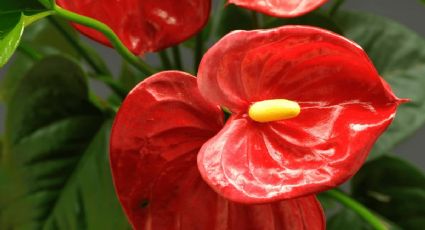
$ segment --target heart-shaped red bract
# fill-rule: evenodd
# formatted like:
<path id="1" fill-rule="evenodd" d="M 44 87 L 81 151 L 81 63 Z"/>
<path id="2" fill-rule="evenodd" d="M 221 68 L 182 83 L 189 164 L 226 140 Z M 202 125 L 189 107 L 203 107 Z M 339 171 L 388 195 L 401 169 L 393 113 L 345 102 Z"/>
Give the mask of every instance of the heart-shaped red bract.
<path id="1" fill-rule="evenodd" d="M 213 103 L 227 108 L 233 113 L 222 130 L 201 147 L 198 157 L 198 164 L 202 177 L 215 190 L 229 200 L 245 203 L 260 203 L 303 196 L 332 188 L 344 182 L 356 173 L 365 160 L 375 141 L 393 120 L 397 107 L 402 101 L 395 97 L 388 85 L 381 79 L 365 52 L 356 44 L 338 35 L 322 29 L 303 26 L 287 26 L 268 30 L 236 31 L 226 36 L 216 43 L 203 57 L 198 74 L 198 86 L 202 95 Z M 297 102 L 301 108 L 301 113 L 295 118 L 264 123 L 259 123 L 248 117 L 248 109 L 252 103 L 272 99 L 285 99 Z"/>
<path id="2" fill-rule="evenodd" d="M 328 1 L 329 0 L 228 0 L 228 2 L 236 5 L 266 14 L 277 17 L 281 17 L 285 18 L 301 16 L 302 15 L 310 12 L 314 10 Z"/>
<path id="3" fill-rule="evenodd" d="M 148 52 L 157 51 L 179 43 L 187 39 L 201 30 L 208 20 L 211 4 L 211 0 L 103 0 L 57 0 L 57 3 L 64 8 L 83 15 L 94 18 L 108 25 L 114 31 L 129 50 L 138 55 Z M 106 45 L 110 45 L 107 39 L 99 32 L 89 28 L 79 25 L 74 26 L 84 34 L 93 39 Z"/>
<path id="4" fill-rule="evenodd" d="M 115 186 L 120 201 L 130 221 L 135 229 L 152 230 L 178 230 L 182 229 L 225 230 L 300 230 L 304 229 L 317 230 L 325 229 L 324 215 L 318 201 L 312 196 L 260 205 L 239 204 L 229 201 L 215 193 L 202 179 L 198 170 L 196 160 L 199 149 L 205 142 L 216 134 L 223 126 L 223 114 L 218 106 L 207 101 L 200 95 L 195 78 L 182 72 L 170 71 L 159 73 L 149 78 L 134 88 L 124 101 L 118 113 L 113 126 L 110 147 L 110 159 Z"/>

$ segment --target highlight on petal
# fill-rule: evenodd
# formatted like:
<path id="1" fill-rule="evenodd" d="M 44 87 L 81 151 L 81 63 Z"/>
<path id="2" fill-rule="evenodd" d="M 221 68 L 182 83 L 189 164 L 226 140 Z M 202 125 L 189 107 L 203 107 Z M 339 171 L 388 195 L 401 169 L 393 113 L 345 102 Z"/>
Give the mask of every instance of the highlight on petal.
<path id="1" fill-rule="evenodd" d="M 174 0 L 71 0 L 57 0 L 56 2 L 62 7 L 68 10 L 90 17 L 94 18 L 108 25 L 118 36 L 125 45 L 136 55 L 140 55 L 146 52 L 151 52 L 163 49 L 179 43 L 187 39 L 202 29 L 208 20 L 211 7 L 211 0 L 179 0 L 178 3 Z M 100 33 L 87 27 L 79 25 L 74 25 L 79 31 L 91 38 L 106 45 L 110 45 L 107 39 Z"/>
<path id="2" fill-rule="evenodd" d="M 213 191 L 201 178 L 196 163 L 197 154 L 202 144 L 217 133 L 223 126 L 223 115 L 219 107 L 209 103 L 202 98 L 196 86 L 195 78 L 182 72 L 168 71 L 152 76 L 134 88 L 125 100 L 116 117 L 111 135 L 110 158 L 113 177 L 119 199 L 126 213 L 135 229 L 158 230 L 198 229 L 215 230 L 237 229 L 280 230 L 325 229 L 324 215 L 320 205 L 314 196 L 311 196 L 264 205 L 247 205 L 234 203 L 223 198 Z"/>
<path id="3" fill-rule="evenodd" d="M 251 10 L 258 11 L 262 13 L 277 17 L 287 18 L 292 17 L 296 17 L 310 12 L 314 10 L 327 2 L 329 0 L 228 0 L 228 2 Z"/>
<path id="4" fill-rule="evenodd" d="M 380 77 L 367 56 L 360 47 L 340 36 L 321 29 L 301 26 L 289 26 L 270 30 L 246 31 L 237 31 L 225 37 L 208 51 L 201 63 L 198 80 L 201 93 L 212 102 L 229 108 L 233 113 L 221 132 L 204 144 L 198 156 L 198 164 L 202 177 L 213 189 L 230 200 L 246 203 L 260 203 L 303 196 L 325 190 L 339 185 L 355 174 L 366 158 L 375 141 L 385 130 L 394 118 L 397 106 L 403 101 L 395 97 L 388 86 Z M 256 122 L 247 116 L 249 106 L 256 102 L 274 99 L 286 99 L 300 104 L 301 110 L 297 117 L 283 120 L 263 123 Z"/>

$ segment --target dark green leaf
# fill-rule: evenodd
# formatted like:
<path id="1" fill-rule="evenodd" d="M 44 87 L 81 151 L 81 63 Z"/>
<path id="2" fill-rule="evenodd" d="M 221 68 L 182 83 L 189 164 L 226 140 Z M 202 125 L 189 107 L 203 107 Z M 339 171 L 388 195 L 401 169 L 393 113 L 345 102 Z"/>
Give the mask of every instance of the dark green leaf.
<path id="1" fill-rule="evenodd" d="M 140 74 L 140 71 L 137 71 L 131 66 L 126 62 L 123 62 L 119 78 L 119 81 L 124 88 L 128 91 L 129 91 L 137 84 L 144 79 L 144 78 L 143 74 Z"/>
<path id="2" fill-rule="evenodd" d="M 234 30 L 247 30 L 254 29 L 254 24 L 252 16 L 251 11 L 236 6 L 232 4 L 229 4 L 222 9 L 221 16 L 219 19 L 216 29 L 213 33 L 219 38 Z"/>
<path id="3" fill-rule="evenodd" d="M 20 81 L 7 107 L 6 131 L 3 156 L 0 167 L 0 224 L 0 229 L 129 229 L 115 196 L 110 175 L 107 154 L 109 122 L 105 123 L 104 116 L 89 100 L 87 83 L 82 71 L 76 63 L 59 56 L 53 56 L 43 60 L 35 65 L 25 77 L 25 81 Z"/>
<path id="4" fill-rule="evenodd" d="M 49 12 L 46 12 L 44 8 L 35 0 L 6 0 L 0 4 L 0 68 L 8 61 L 15 51 L 18 46 L 25 27 L 42 18 L 50 14 Z"/>
<path id="5" fill-rule="evenodd" d="M 373 230 L 373 228 L 354 212 L 348 209 L 343 209 L 328 219 L 327 224 L 327 230 L 342 230 L 340 229 L 349 230 Z"/>
<path id="6" fill-rule="evenodd" d="M 27 28 L 22 38 L 22 41 L 28 44 L 38 52 L 44 55 L 48 55 L 59 54 L 75 58 L 79 58 L 79 55 L 66 39 L 47 19 L 44 19 L 39 22 Z M 8 101 L 16 86 L 26 73 L 32 66 L 35 62 L 31 58 L 25 55 L 17 53 L 13 62 L 11 63 L 7 72 L 0 83 L 0 101 Z M 62 29 L 68 30 L 70 34 L 76 37 L 78 36 L 72 28 L 66 22 L 57 20 L 60 24 Z"/>
<path id="7" fill-rule="evenodd" d="M 387 156 L 383 156 L 364 165 L 357 175 L 352 179 L 352 189 L 354 197 L 363 203 L 368 207 L 374 210 L 402 227 L 409 229 L 422 229 L 425 224 L 425 192 L 425 177 L 422 172 L 403 160 L 393 157 Z"/>
<path id="8" fill-rule="evenodd" d="M 339 28 L 343 29 L 343 34 L 361 45 L 369 55 L 380 73 L 390 84 L 398 97 L 405 98 L 410 98 L 412 102 L 400 106 L 394 122 L 376 144 L 371 154 L 371 158 L 376 157 L 391 149 L 397 144 L 410 135 L 425 123 L 425 79 L 425 40 L 414 32 L 391 20 L 374 15 L 363 13 L 356 13 L 340 12 L 335 16 L 335 21 Z"/>
<path id="9" fill-rule="evenodd" d="M 289 18 L 285 19 L 283 18 L 265 17 L 265 23 L 264 27 L 267 28 L 272 28 L 284 25 L 307 25 L 319 27 L 341 34 L 342 32 L 335 23 L 327 14 L 322 12 L 318 10 L 316 10 L 306 15 L 299 17 L 293 18 Z"/>
<path id="10" fill-rule="evenodd" d="M 52 9 L 55 3 L 55 1 L 53 0 L 39 0 L 39 2 L 47 8 L 50 9 Z"/>

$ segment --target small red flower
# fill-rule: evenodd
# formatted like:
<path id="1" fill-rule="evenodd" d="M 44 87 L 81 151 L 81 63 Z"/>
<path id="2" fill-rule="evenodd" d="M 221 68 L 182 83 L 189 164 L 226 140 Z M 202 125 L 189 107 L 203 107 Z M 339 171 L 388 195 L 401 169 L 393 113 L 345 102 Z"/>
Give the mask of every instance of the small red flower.
<path id="1" fill-rule="evenodd" d="M 295 17 L 300 16 L 314 10 L 320 6 L 327 2 L 327 0 L 228 0 L 228 2 L 236 5 L 266 14 L 277 17 Z"/>
<path id="2" fill-rule="evenodd" d="M 202 229 L 209 230 L 244 230 L 248 229 L 263 230 L 293 230 L 302 229 L 323 230 L 325 225 L 324 216 L 319 202 L 312 196 L 260 205 L 238 204 L 225 199 L 212 190 L 202 179 L 197 167 L 196 158 L 200 147 L 223 127 L 223 114 L 218 106 L 207 101 L 200 95 L 195 78 L 182 72 L 169 71 L 156 74 L 135 87 L 127 97 L 120 109 L 115 120 L 111 137 L 110 150 L 110 157 L 113 176 L 117 193 L 127 215 L 135 229 L 154 230 Z"/>
<path id="3" fill-rule="evenodd" d="M 146 52 L 157 51 L 179 43 L 187 39 L 198 32 L 206 23 L 209 16 L 211 5 L 211 0 L 182 0 L 178 1 L 172 0 L 56 0 L 59 5 L 71 11 L 90 17 L 94 18 L 108 25 L 118 36 L 121 40 L 134 54 L 139 55 Z M 108 40 L 100 33 L 92 29 L 79 25 L 75 25 L 76 28 L 89 37 L 104 44 L 109 45 Z"/>

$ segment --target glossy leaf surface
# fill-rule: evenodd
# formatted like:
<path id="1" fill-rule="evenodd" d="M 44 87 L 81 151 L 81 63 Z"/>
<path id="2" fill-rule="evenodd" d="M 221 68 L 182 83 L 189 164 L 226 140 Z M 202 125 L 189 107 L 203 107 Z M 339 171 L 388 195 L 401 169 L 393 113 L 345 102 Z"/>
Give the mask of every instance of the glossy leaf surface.
<path id="1" fill-rule="evenodd" d="M 179 43 L 187 39 L 201 30 L 208 20 L 211 4 L 211 0 L 183 0 L 178 2 L 171 0 L 126 0 L 122 1 L 118 0 L 91 0 L 87 1 L 79 0 L 72 1 L 62 0 L 56 0 L 59 5 L 71 11 L 90 17 L 94 18 L 108 25 L 118 36 L 121 40 L 134 54 L 139 55 L 148 52 L 157 51 Z M 76 24 L 76 28 L 86 35 L 93 39 L 105 44 L 109 44 L 108 40 L 101 34 L 94 30 Z"/>
<path id="2" fill-rule="evenodd" d="M 277 17 L 296 17 L 307 13 L 315 9 L 324 4 L 327 0 L 276 0 L 228 0 L 229 3 L 233 4 L 259 12 Z"/>
<path id="3" fill-rule="evenodd" d="M 395 157 L 383 156 L 364 165 L 357 175 L 353 178 L 352 183 L 353 196 L 370 208 L 379 213 L 400 226 L 406 229 L 418 230 L 423 228 L 425 221 L 423 217 L 425 216 L 425 177 L 423 173 L 412 165 L 402 160 Z"/>
<path id="4" fill-rule="evenodd" d="M 195 78 L 182 72 L 170 71 L 159 73 L 147 79 L 133 89 L 122 105 L 115 120 L 112 133 L 110 158 L 115 184 L 119 198 L 127 214 L 135 229 L 171 230 L 176 229 L 253 229 L 257 230 L 288 229 L 324 229 L 323 214 L 319 203 L 313 196 L 263 205 L 249 205 L 237 204 L 226 200 L 213 191 L 202 179 L 197 168 L 196 155 L 202 144 L 220 130 L 223 124 L 223 115 L 219 107 L 206 101 L 201 96 L 197 87 Z"/>
<path id="5" fill-rule="evenodd" d="M 398 113 L 396 119 L 376 144 L 371 154 L 371 159 L 379 156 L 390 150 L 403 140 L 411 135 L 425 123 L 425 85 L 425 40 L 413 31 L 392 20 L 371 14 L 361 13 L 340 12 L 336 16 L 335 21 L 345 36 L 355 41 L 363 47 L 374 63 L 381 76 L 390 84 L 394 91 L 399 97 L 411 99 L 411 103 L 401 105 Z"/>
<path id="6" fill-rule="evenodd" d="M 4 0 L 0 5 L 0 69 L 9 60 L 15 51 L 18 46 L 25 27 L 35 21 L 48 15 L 49 14 L 42 11 L 46 10 L 35 0 L 22 0 L 18 1 L 14 0 Z"/>
<path id="7" fill-rule="evenodd" d="M 202 176 L 215 190 L 230 200 L 247 203 L 269 202 L 273 200 L 297 197 L 325 190 L 340 184 L 352 176 L 361 166 L 375 141 L 391 122 L 395 114 L 396 107 L 400 102 L 393 94 L 386 83 L 382 81 L 369 59 L 360 47 L 338 35 L 317 28 L 300 26 L 287 26 L 269 30 L 247 31 L 236 31 L 224 37 L 207 52 L 202 60 L 198 74 L 198 85 L 203 96 L 212 102 L 230 109 L 233 113 L 223 129 L 203 146 L 198 156 L 198 165 Z M 246 115 L 251 103 L 270 99 L 286 99 L 300 103 L 301 113 L 297 118 L 265 123 L 256 123 Z"/>
<path id="8" fill-rule="evenodd" d="M 8 61 L 15 51 L 19 44 L 22 34 L 24 30 L 24 22 L 22 14 L 20 12 L 16 13 L 0 14 L 0 69 Z"/>
<path id="9" fill-rule="evenodd" d="M 35 65 L 25 77 L 25 81 L 20 81 L 7 106 L 6 131 L 0 168 L 1 173 L 0 180 L 0 226 L 5 229 L 64 229 L 68 228 L 77 229 L 128 229 L 127 225 L 114 194 L 107 158 L 107 146 L 108 126 L 103 126 L 105 119 L 102 113 L 89 102 L 87 83 L 82 71 L 73 61 L 56 56 L 45 59 Z"/>

